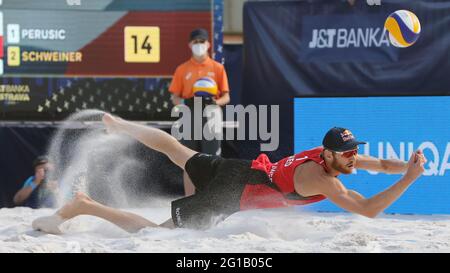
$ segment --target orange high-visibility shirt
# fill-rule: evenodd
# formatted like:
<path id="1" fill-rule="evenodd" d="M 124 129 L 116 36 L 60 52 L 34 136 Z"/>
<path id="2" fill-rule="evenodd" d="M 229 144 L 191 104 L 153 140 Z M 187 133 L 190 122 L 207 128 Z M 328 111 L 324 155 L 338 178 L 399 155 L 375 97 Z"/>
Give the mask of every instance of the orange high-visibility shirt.
<path id="1" fill-rule="evenodd" d="M 229 88 L 227 75 L 225 69 L 223 65 L 215 61 L 208 56 L 205 61 L 201 63 L 198 62 L 193 58 L 178 66 L 173 77 L 171 84 L 169 88 L 169 91 L 174 94 L 185 99 L 188 99 L 193 97 L 192 87 L 197 80 L 202 77 L 209 77 L 215 80 L 217 84 L 219 92 L 216 98 L 220 98 L 224 92 L 229 92 Z"/>

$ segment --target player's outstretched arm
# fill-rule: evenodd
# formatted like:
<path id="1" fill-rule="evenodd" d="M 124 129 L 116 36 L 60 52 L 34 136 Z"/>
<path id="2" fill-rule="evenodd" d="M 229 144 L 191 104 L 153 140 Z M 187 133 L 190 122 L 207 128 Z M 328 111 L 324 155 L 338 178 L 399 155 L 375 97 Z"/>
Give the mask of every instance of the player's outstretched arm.
<path id="1" fill-rule="evenodd" d="M 358 169 L 362 169 L 366 170 L 379 172 L 391 174 L 401 174 L 406 172 L 408 168 L 407 162 L 401 160 L 391 159 L 380 159 L 370 156 L 362 155 L 358 155 L 356 161 L 355 167 Z"/>
<path id="2" fill-rule="evenodd" d="M 346 189 L 342 183 L 336 178 L 326 178 L 328 179 L 327 183 L 320 183 L 320 191 L 335 204 L 344 209 L 370 218 L 373 218 L 383 211 L 399 198 L 412 183 L 423 173 L 426 160 L 422 153 L 414 153 L 411 157 L 407 165 L 408 167 L 404 176 L 392 186 L 370 198 L 365 198 L 360 194 L 354 191 Z"/>

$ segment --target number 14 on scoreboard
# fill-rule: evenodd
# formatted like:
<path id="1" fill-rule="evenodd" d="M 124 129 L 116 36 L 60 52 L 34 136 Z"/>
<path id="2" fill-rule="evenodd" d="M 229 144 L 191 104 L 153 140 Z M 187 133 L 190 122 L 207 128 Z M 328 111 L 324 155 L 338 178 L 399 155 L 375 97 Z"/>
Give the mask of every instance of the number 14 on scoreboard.
<path id="1" fill-rule="evenodd" d="M 137 26 L 128 26 L 124 28 L 124 56 L 125 62 L 130 63 L 156 63 L 160 62 L 160 31 L 159 27 Z"/>

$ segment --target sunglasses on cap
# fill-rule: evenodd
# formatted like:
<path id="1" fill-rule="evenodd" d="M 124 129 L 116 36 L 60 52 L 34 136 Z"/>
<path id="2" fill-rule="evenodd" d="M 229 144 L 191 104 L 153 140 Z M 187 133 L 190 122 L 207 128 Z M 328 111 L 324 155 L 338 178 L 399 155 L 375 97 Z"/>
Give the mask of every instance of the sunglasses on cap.
<path id="1" fill-rule="evenodd" d="M 347 151 L 340 152 L 334 151 L 332 151 L 333 153 L 340 154 L 342 157 L 349 158 L 358 154 L 358 148 L 355 149 Z"/>

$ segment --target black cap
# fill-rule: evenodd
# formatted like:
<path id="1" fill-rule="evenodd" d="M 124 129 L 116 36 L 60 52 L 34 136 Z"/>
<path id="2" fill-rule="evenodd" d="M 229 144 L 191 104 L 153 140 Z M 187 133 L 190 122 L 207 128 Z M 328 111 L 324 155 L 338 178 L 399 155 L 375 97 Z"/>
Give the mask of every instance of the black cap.
<path id="1" fill-rule="evenodd" d="M 208 31 L 202 28 L 200 28 L 192 31 L 190 35 L 190 40 L 188 41 L 192 41 L 198 39 L 208 40 L 209 38 Z"/>
<path id="2" fill-rule="evenodd" d="M 354 149 L 361 144 L 365 144 L 367 143 L 356 140 L 351 131 L 347 129 L 338 127 L 334 127 L 328 131 L 323 139 L 322 143 L 324 147 L 330 150 L 340 152 L 344 151 L 348 151 Z"/>
<path id="3" fill-rule="evenodd" d="M 32 165 L 34 169 L 35 168 L 40 165 L 48 163 L 49 161 L 47 156 L 39 156 L 33 161 Z"/>

